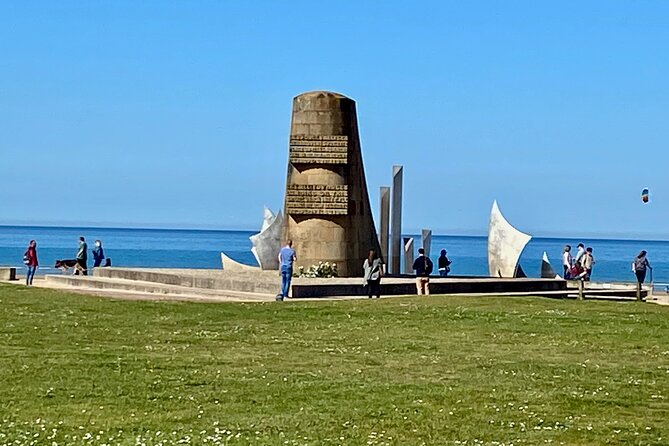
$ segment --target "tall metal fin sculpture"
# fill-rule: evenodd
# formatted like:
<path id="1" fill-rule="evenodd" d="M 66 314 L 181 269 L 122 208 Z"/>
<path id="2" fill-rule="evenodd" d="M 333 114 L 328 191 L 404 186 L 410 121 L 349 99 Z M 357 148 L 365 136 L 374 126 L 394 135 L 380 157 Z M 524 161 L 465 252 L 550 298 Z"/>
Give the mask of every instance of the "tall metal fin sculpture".
<path id="1" fill-rule="evenodd" d="M 432 230 L 428 229 L 422 229 L 421 234 L 421 246 L 424 250 L 425 252 L 425 256 L 429 258 L 431 253 Z"/>
<path id="2" fill-rule="evenodd" d="M 413 270 L 414 254 L 414 239 L 411 237 L 403 237 L 404 269 L 404 274 L 412 274 Z"/>
<path id="3" fill-rule="evenodd" d="M 531 236 L 515 229 L 503 216 L 495 200 L 491 210 L 488 235 L 488 255 L 489 275 L 492 277 L 506 277 L 510 278 L 515 277 L 518 270 L 518 264 L 520 256 L 527 243 L 531 240 Z"/>
<path id="4" fill-rule="evenodd" d="M 392 169 L 393 182 L 392 185 L 391 196 L 390 235 L 389 262 L 389 272 L 392 274 L 400 274 L 402 243 L 401 239 L 402 213 L 403 175 L 403 166 L 395 165 Z"/>
<path id="5" fill-rule="evenodd" d="M 541 267 L 541 278 L 546 278 L 555 279 L 560 277 L 555 271 L 550 263 L 547 253 L 544 251 L 543 253 Z"/>
<path id="6" fill-rule="evenodd" d="M 388 251 L 390 220 L 390 187 L 382 186 L 380 189 L 380 222 L 379 241 L 381 249 L 380 257 L 383 259 L 384 265 L 389 261 Z"/>
<path id="7" fill-rule="evenodd" d="M 250 236 L 252 246 L 251 250 L 262 270 L 279 270 L 278 257 L 278 253 L 281 246 L 281 238 L 283 227 L 283 216 L 280 210 L 276 215 L 269 209 L 265 206 L 264 213 L 264 217 L 261 231 L 257 234 Z"/>

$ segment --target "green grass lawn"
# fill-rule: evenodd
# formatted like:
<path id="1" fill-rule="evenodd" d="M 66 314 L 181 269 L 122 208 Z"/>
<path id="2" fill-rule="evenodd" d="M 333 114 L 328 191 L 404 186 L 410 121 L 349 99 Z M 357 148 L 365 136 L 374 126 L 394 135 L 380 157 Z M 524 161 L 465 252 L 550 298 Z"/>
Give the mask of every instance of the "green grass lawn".
<path id="1" fill-rule="evenodd" d="M 285 445 L 447 444 L 454 445 L 624 444 L 669 445 L 669 308 L 650 304 L 515 298 L 406 297 L 378 301 L 294 302 L 258 304 L 221 304 L 120 301 L 0 284 L 0 445 L 116 445 L 228 444 Z"/>

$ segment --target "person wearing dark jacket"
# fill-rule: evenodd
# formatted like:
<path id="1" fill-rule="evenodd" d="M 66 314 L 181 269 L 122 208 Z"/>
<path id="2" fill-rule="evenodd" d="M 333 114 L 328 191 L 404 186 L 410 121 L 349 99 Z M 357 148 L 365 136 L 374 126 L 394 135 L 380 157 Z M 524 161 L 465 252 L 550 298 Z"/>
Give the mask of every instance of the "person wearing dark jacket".
<path id="1" fill-rule="evenodd" d="M 95 247 L 92 252 L 93 253 L 94 261 L 94 268 L 96 268 L 100 266 L 105 257 L 101 241 L 96 239 L 95 243 Z"/>
<path id="2" fill-rule="evenodd" d="M 438 268 L 440 276 L 445 277 L 447 276 L 450 271 L 450 266 L 451 262 L 446 255 L 447 251 L 443 249 L 442 249 L 440 254 L 441 254 L 439 258 L 438 259 Z"/>
<path id="3" fill-rule="evenodd" d="M 78 274 L 80 271 L 83 275 L 87 275 L 87 245 L 83 236 L 79 238 L 79 244 L 76 257 L 77 265 L 77 270 L 75 270 L 75 274 Z"/>
<path id="4" fill-rule="evenodd" d="M 433 263 L 429 258 L 425 256 L 425 252 L 423 248 L 419 248 L 418 251 L 419 256 L 415 260 L 412 267 L 416 274 L 416 280 L 417 294 L 422 295 L 422 294 L 429 295 L 429 277 L 433 269 Z"/>
<path id="5" fill-rule="evenodd" d="M 39 265 L 37 255 L 36 244 L 36 240 L 30 240 L 28 248 L 24 255 L 24 262 L 27 268 L 26 281 L 26 285 L 28 286 L 32 285 L 34 276 Z"/>
<path id="6" fill-rule="evenodd" d="M 647 252 L 644 250 L 642 250 L 632 263 L 632 270 L 635 274 L 639 284 L 643 284 L 645 280 L 646 276 L 647 269 L 653 270 L 647 258 Z M 652 273 L 651 275 L 651 283 L 652 281 Z"/>

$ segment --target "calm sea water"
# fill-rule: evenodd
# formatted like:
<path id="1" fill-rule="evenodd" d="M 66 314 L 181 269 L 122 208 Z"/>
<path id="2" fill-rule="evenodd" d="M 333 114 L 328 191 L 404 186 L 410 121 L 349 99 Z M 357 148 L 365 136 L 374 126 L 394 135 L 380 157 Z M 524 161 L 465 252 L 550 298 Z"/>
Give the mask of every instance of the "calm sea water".
<path id="1" fill-rule="evenodd" d="M 223 251 L 232 258 L 246 264 L 255 264 L 249 239 L 252 231 L 192 230 L 32 227 L 22 226 L 0 226 L 0 266 L 10 266 L 23 267 L 21 260 L 30 239 L 37 239 L 41 274 L 54 272 L 52 267 L 56 259 L 70 259 L 75 257 L 79 236 L 85 236 L 91 249 L 96 238 L 102 240 L 106 256 L 112 258 L 113 266 L 195 268 L 221 268 L 219 252 Z M 528 276 L 539 277 L 542 253 L 546 250 L 555 269 L 559 270 L 562 247 L 569 242 L 574 248 L 579 241 L 593 248 L 596 262 L 593 273 L 593 280 L 612 281 L 634 281 L 630 266 L 633 257 L 642 249 L 648 250 L 649 259 L 654 268 L 654 280 L 657 285 L 669 283 L 669 241 L 593 240 L 571 240 L 555 238 L 533 238 L 521 256 L 521 264 Z M 431 258 L 436 259 L 441 249 L 447 249 L 449 257 L 453 262 L 452 273 L 459 275 L 487 275 L 487 258 L 486 237 L 433 236 Z M 420 237 L 414 236 L 418 246 Z"/>

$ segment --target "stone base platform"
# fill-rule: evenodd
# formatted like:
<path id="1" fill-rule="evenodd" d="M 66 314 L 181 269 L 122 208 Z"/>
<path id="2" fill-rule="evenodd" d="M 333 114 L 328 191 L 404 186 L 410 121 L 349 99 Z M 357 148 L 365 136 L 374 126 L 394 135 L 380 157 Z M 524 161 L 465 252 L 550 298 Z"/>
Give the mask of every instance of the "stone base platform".
<path id="1" fill-rule="evenodd" d="M 97 268 L 93 276 L 49 275 L 45 277 L 44 286 L 101 292 L 105 294 L 122 293 L 137 293 L 165 298 L 172 295 L 175 299 L 226 300 L 271 301 L 280 290 L 280 277 L 276 271 L 236 271 L 183 269 Z M 566 297 L 568 293 L 566 281 L 557 279 L 513 279 L 458 277 L 448 278 L 432 277 L 430 283 L 431 294 L 508 295 L 522 295 Z M 292 282 L 291 297 L 297 299 L 339 297 L 359 297 L 367 295 L 361 278 L 344 278 L 322 279 L 294 278 Z M 416 294 L 415 277 L 387 277 L 382 280 L 381 291 L 383 296 Z"/>
<path id="2" fill-rule="evenodd" d="M 112 268 L 98 268 L 93 276 L 51 275 L 36 278 L 34 286 L 59 289 L 86 294 L 124 299 L 145 300 L 174 300 L 220 302 L 273 302 L 280 287 L 280 279 L 276 271 L 237 271 L 182 269 Z M 578 298 L 578 282 L 550 279 L 509 279 L 453 276 L 448 278 L 432 277 L 430 284 L 432 294 L 442 294 L 476 296 L 539 296 L 561 298 Z M 294 300 L 347 299 L 358 299 L 367 297 L 361 278 L 316 279 L 294 278 L 292 284 L 291 296 Z M 622 300 L 636 300 L 636 285 L 631 283 L 609 283 L 585 282 L 585 299 Z M 414 276 L 385 277 L 382 282 L 382 297 L 416 294 Z M 669 305 L 669 294 L 651 291 L 650 286 L 645 286 L 641 296 L 651 302 Z M 2 282 L 18 284 L 23 282 L 11 281 L 6 276 Z"/>

